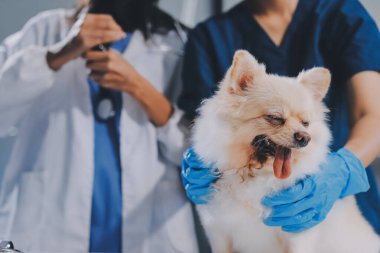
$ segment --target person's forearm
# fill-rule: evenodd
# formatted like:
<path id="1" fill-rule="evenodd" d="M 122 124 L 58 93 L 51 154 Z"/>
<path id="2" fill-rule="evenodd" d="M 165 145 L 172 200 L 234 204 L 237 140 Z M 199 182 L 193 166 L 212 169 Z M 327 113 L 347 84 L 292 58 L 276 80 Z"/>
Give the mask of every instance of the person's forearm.
<path id="1" fill-rule="evenodd" d="M 112 89 L 126 93 L 127 93 L 137 100 L 142 107 L 152 123 L 158 127 L 163 126 L 167 123 L 171 116 L 173 109 L 171 103 L 147 80 L 129 63 L 125 60 L 121 54 L 113 50 L 103 52 L 89 51 L 84 55 L 87 62 L 86 66 L 91 70 L 90 77 L 95 81 L 105 88 Z"/>
<path id="2" fill-rule="evenodd" d="M 349 138 L 345 146 L 348 149 L 358 157 L 362 162 L 365 168 L 366 167 L 371 164 L 376 157 L 380 152 L 380 117 L 373 115 L 365 115 L 357 121 L 351 130 Z"/>
<path id="3" fill-rule="evenodd" d="M 153 124 L 159 127 L 165 125 L 168 121 L 172 113 L 173 108 L 170 102 L 159 92 L 145 79 L 143 77 L 139 77 L 134 81 L 139 82 L 139 85 L 135 85 L 136 89 L 132 89 L 134 90 L 128 92 L 138 101 L 145 111 Z"/>
<path id="4" fill-rule="evenodd" d="M 57 71 L 62 68 L 62 66 L 73 59 L 75 58 L 67 54 L 67 53 L 64 49 L 62 52 L 55 53 L 47 52 L 46 58 L 49 68 L 55 71 Z"/>
<path id="5" fill-rule="evenodd" d="M 350 105 L 351 128 L 349 137 L 345 147 L 357 156 L 365 167 L 371 164 L 376 157 L 380 152 L 380 112 L 378 99 L 380 95 L 380 74 L 375 71 L 364 71 L 356 74 L 348 81 L 348 92 Z"/>

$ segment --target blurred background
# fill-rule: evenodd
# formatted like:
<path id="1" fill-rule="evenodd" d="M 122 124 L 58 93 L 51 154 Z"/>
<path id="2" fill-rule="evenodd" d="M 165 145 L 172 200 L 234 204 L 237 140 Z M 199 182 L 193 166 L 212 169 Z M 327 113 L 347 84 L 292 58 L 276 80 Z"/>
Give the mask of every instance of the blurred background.
<path id="1" fill-rule="evenodd" d="M 73 8 L 78 0 L 0 0 L 0 39 L 1 41 L 8 35 L 13 33 L 21 28 L 25 22 L 40 11 L 55 8 Z M 192 27 L 197 23 L 204 20 L 215 13 L 226 10 L 242 0 L 160 0 L 160 6 L 188 26 Z M 361 0 L 378 24 L 380 24 L 380 0 Z"/>
<path id="2" fill-rule="evenodd" d="M 77 1 L 75 0 L 0 0 L 0 39 L 1 41 L 7 36 L 19 30 L 27 20 L 41 11 L 49 9 L 60 8 L 73 8 Z M 192 27 L 199 22 L 204 20 L 213 15 L 230 8 L 242 0 L 160 0 L 160 6 L 189 27 Z M 0 139 L 0 176 L 11 150 L 14 137 L 18 133 L 10 131 L 9 137 Z M 380 27 L 380 0 L 360 0 L 365 6 Z M 373 164 L 377 169 L 378 176 L 380 181 L 380 159 Z"/>

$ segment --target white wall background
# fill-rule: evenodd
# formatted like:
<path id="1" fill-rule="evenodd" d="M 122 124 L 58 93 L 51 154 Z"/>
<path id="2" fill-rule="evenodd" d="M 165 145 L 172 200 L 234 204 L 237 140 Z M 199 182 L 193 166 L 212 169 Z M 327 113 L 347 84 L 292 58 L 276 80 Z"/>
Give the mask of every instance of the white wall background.
<path id="1" fill-rule="evenodd" d="M 20 29 L 27 20 L 41 11 L 56 8 L 73 8 L 79 0 L 0 0 L 0 42 L 7 36 Z M 209 17 L 212 11 L 211 0 L 160 0 L 160 6 L 187 25 L 191 27 L 195 25 L 196 23 Z"/>
<path id="2" fill-rule="evenodd" d="M 3 40 L 4 37 L 20 29 L 27 20 L 34 15 L 43 10 L 61 7 L 65 7 L 66 8 L 74 6 L 74 0 L 17 0 L 0 0 L 0 40 Z"/>
<path id="3" fill-rule="evenodd" d="M 20 29 L 27 20 L 39 12 L 43 10 L 62 7 L 69 8 L 75 6 L 75 0 L 0 0 L 0 42 L 8 35 Z M 211 0 L 161 0 L 160 6 L 187 25 L 191 27 L 195 25 L 196 23 L 205 19 L 211 14 L 212 10 Z M 1 171 L 8 158 L 13 141 L 12 137 L 0 139 L 0 177 L 1 175 Z M 380 0 L 361 0 L 371 14 L 377 21 L 377 22 L 380 27 Z M 242 0 L 224 0 L 225 11 Z"/>
<path id="4" fill-rule="evenodd" d="M 360 0 L 365 6 L 372 16 L 376 20 L 378 25 L 380 25 L 380 0 Z M 241 0 L 223 0 L 224 6 L 225 11 L 239 2 L 241 2 Z"/>
<path id="5" fill-rule="evenodd" d="M 0 42 L 8 35 L 20 29 L 27 20 L 34 15 L 43 10 L 62 7 L 69 8 L 75 6 L 76 0 L 0 0 Z M 194 26 L 196 23 L 205 19 L 209 16 L 212 11 L 211 0 L 161 0 L 160 5 L 174 16 L 190 27 Z M 361 0 L 373 17 L 376 19 L 378 24 L 380 24 L 380 0 Z M 242 0 L 224 0 L 225 11 Z"/>

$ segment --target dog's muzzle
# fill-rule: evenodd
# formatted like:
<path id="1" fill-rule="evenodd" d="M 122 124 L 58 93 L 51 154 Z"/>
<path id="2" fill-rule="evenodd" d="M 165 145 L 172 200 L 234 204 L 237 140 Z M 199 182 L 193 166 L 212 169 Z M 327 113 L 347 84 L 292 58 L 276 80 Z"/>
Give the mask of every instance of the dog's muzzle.
<path id="1" fill-rule="evenodd" d="M 277 145 L 266 136 L 264 135 L 258 135 L 252 140 L 251 145 L 254 147 L 255 151 L 256 158 L 260 163 L 264 163 L 267 159 L 267 158 L 271 156 L 275 156 L 276 148 Z"/>

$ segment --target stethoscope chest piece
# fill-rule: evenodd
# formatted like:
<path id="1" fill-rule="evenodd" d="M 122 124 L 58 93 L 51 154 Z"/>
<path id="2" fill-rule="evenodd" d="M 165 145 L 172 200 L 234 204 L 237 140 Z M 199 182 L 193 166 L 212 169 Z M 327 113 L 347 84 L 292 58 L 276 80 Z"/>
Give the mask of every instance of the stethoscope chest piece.
<path id="1" fill-rule="evenodd" d="M 110 98 L 104 98 L 99 101 L 96 112 L 98 117 L 102 120 L 107 120 L 110 118 L 115 116 L 115 112 L 113 104 Z"/>

